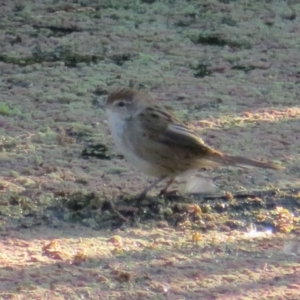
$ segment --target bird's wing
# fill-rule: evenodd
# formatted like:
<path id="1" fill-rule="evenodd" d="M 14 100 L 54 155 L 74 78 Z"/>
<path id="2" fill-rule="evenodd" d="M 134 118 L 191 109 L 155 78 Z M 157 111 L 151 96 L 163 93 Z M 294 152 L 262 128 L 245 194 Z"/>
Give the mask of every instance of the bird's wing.
<path id="1" fill-rule="evenodd" d="M 140 125 L 141 130 L 148 138 L 164 144 L 170 147 L 174 146 L 175 147 L 190 148 L 201 154 L 205 155 L 209 155 L 215 153 L 219 153 L 205 144 L 203 140 L 192 130 L 180 121 L 170 114 L 156 107 L 149 106 L 141 111 L 136 116 Z"/>

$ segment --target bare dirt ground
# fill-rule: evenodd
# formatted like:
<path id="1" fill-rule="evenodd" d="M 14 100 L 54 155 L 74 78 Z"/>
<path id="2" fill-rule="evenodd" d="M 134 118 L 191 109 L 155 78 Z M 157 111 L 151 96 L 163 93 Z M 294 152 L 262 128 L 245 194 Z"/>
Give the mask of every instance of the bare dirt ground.
<path id="1" fill-rule="evenodd" d="M 300 33 L 300 1 L 206 0 L 201 1 L 133 0 L 77 1 L 44 0 L 38 1 L 7 0 L 0 3 L 0 267 L 0 299 L 279 299 L 300 299 L 300 243 L 299 239 L 300 185 L 300 67 L 299 63 Z M 115 152 L 106 124 L 104 104 L 108 92 L 124 85 L 149 91 L 157 103 L 174 110 L 177 116 L 194 127 L 209 145 L 231 154 L 275 161 L 286 168 L 279 171 L 252 169 L 221 168 L 197 174 L 218 188 L 214 193 L 201 195 L 175 195 L 163 198 L 156 197 L 158 189 L 140 204 L 134 198 L 150 180 L 138 172 Z M 176 186 L 180 189 L 187 178 L 181 178 Z"/>

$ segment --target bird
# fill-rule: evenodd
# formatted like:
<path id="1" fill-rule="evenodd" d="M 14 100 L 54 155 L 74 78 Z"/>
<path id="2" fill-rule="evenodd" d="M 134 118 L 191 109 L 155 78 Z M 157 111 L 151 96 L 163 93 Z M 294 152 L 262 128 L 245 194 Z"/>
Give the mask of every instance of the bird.
<path id="1" fill-rule="evenodd" d="M 144 198 L 150 190 L 159 184 L 162 180 L 168 180 L 165 186 L 161 191 L 161 195 L 166 193 L 169 187 L 178 175 L 194 170 L 205 168 L 216 167 L 221 165 L 242 167 L 247 166 L 277 170 L 282 168 L 280 165 L 267 162 L 263 162 L 241 156 L 231 156 L 215 149 L 206 144 L 196 132 L 192 130 L 186 125 L 169 112 L 154 103 L 149 94 L 132 88 L 123 87 L 115 90 L 108 95 L 106 102 L 106 112 L 108 125 L 116 147 L 126 160 L 142 172 L 156 178 L 153 183 L 144 189 L 140 194 L 138 198 Z"/>

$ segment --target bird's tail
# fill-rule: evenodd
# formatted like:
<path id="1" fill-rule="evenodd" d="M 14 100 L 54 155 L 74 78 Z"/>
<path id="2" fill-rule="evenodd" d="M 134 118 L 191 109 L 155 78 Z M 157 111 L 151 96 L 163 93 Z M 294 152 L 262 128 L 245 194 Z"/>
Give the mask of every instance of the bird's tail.
<path id="1" fill-rule="evenodd" d="M 209 156 L 208 160 L 225 165 L 230 165 L 243 167 L 244 166 L 251 166 L 261 168 L 265 168 L 277 170 L 285 168 L 281 166 L 276 164 L 265 162 L 258 161 L 242 157 L 236 156 L 232 156 L 224 154 L 218 153 L 218 152 Z"/>

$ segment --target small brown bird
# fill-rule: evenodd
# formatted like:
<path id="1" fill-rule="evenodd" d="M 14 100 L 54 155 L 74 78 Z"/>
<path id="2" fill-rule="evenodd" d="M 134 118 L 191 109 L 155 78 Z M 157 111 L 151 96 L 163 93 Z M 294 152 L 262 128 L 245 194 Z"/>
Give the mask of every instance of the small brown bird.
<path id="1" fill-rule="evenodd" d="M 133 89 L 127 88 L 122 88 L 110 94 L 107 99 L 106 108 L 109 127 L 118 151 L 123 154 L 127 161 L 146 174 L 159 178 L 148 187 L 141 193 L 140 198 L 144 197 L 150 189 L 151 189 L 164 179 L 169 179 L 161 193 L 165 193 L 174 180 L 178 175 L 191 170 L 222 165 L 226 165 L 241 166 L 245 165 L 276 170 L 282 168 L 278 165 L 254 160 L 243 157 L 227 155 L 208 146 L 204 142 L 199 136 L 171 114 L 154 104 L 148 95 Z"/>

